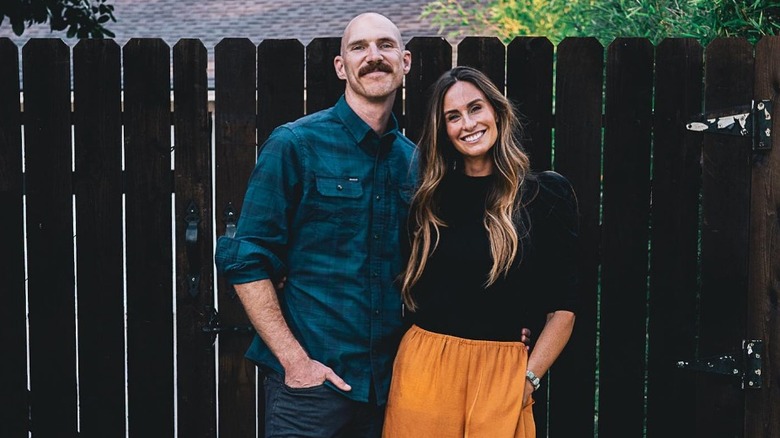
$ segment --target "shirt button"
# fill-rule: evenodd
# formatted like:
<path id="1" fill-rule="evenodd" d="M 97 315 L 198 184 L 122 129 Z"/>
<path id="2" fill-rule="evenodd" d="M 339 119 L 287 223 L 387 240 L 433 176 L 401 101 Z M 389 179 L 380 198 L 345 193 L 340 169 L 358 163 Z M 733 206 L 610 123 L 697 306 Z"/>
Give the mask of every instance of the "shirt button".
<path id="1" fill-rule="evenodd" d="M 380 195 L 376 195 L 376 200 L 380 200 L 381 198 L 381 196 Z"/>
<path id="2" fill-rule="evenodd" d="M 375 240 L 378 240 L 380 236 L 378 235 L 380 234 L 374 234 L 373 237 Z"/>
<path id="3" fill-rule="evenodd" d="M 380 312 L 379 310 L 375 310 L 374 312 L 376 316 L 377 314 L 377 317 L 380 313 Z"/>
<path id="4" fill-rule="evenodd" d="M 343 186 L 339 184 L 338 186 L 337 184 L 337 190 L 341 191 L 343 190 Z"/>
<path id="5" fill-rule="evenodd" d="M 376 272 L 372 272 L 371 275 L 373 277 L 378 277 L 378 273 Z"/>

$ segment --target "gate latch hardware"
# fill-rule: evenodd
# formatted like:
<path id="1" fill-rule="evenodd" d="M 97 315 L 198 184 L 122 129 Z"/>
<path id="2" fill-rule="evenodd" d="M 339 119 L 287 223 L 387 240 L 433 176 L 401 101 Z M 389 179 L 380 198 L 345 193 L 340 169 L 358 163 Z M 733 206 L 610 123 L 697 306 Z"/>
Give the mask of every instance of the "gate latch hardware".
<path id="1" fill-rule="evenodd" d="M 207 324 L 202 327 L 202 332 L 210 337 L 212 345 L 213 344 L 218 334 L 249 334 L 254 333 L 254 328 L 250 325 L 228 326 L 222 326 L 218 311 L 214 308 L 208 308 L 209 318 Z"/>
<path id="2" fill-rule="evenodd" d="M 225 208 L 223 214 L 225 225 L 225 233 L 224 235 L 231 238 L 235 237 L 236 231 L 236 219 L 234 209 L 231 201 Z"/>
<path id="3" fill-rule="evenodd" d="M 198 225 L 200 221 L 199 211 L 197 205 L 194 201 L 190 201 L 185 214 L 185 220 L 187 224 L 185 232 L 185 241 L 187 257 L 189 261 L 189 270 L 187 278 L 188 282 L 188 288 L 190 296 L 194 297 L 199 293 L 200 271 L 200 259 L 198 253 Z"/>
<path id="4" fill-rule="evenodd" d="M 771 132 L 772 122 L 771 118 L 772 110 L 772 100 L 753 100 L 750 105 L 741 106 L 695 115 L 693 120 L 686 124 L 686 128 L 691 131 L 696 131 L 739 136 L 751 138 L 753 151 L 766 151 L 772 149 Z"/>
<path id="5" fill-rule="evenodd" d="M 740 376 L 742 389 L 757 389 L 762 387 L 762 364 L 763 344 L 763 340 L 742 340 L 742 357 L 735 357 L 731 355 L 725 355 L 695 360 L 691 362 L 685 361 L 677 361 L 677 367 L 681 369 L 687 369 L 692 371 L 705 372 L 723 375 Z"/>

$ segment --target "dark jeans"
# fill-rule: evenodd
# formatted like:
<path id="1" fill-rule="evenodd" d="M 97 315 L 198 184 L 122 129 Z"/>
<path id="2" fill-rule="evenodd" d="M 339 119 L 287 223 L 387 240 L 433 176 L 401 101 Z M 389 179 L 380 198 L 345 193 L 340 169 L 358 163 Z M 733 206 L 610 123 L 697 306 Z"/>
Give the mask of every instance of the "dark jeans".
<path id="1" fill-rule="evenodd" d="M 385 405 L 377 406 L 376 401 L 372 400 L 367 403 L 355 401 L 347 398 L 336 391 L 324 385 L 308 388 L 291 388 L 284 384 L 283 378 L 278 373 L 271 371 L 264 371 L 265 409 L 265 430 L 266 438 L 297 437 L 328 438 L 380 438 L 384 419 Z"/>

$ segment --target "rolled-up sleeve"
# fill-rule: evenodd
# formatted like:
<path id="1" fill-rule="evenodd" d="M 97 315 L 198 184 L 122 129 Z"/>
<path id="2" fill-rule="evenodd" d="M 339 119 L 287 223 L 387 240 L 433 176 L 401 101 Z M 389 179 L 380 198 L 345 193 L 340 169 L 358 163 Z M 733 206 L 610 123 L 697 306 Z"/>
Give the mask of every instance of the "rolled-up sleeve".
<path id="1" fill-rule="evenodd" d="M 239 284 L 266 279 L 277 280 L 285 275 L 289 227 L 300 185 L 299 162 L 294 134 L 284 126 L 276 129 L 262 147 L 248 184 L 234 237 L 222 236 L 218 239 L 215 254 L 215 262 L 218 272 L 231 284 Z"/>

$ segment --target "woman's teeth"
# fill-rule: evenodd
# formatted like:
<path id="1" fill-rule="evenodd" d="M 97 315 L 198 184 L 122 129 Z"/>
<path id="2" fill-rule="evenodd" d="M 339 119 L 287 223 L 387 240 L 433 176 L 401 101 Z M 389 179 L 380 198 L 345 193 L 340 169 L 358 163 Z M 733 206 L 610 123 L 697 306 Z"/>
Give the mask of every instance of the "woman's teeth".
<path id="1" fill-rule="evenodd" d="M 469 142 L 473 142 L 477 140 L 483 136 L 485 131 L 481 131 L 476 133 L 463 137 L 464 141 Z"/>

